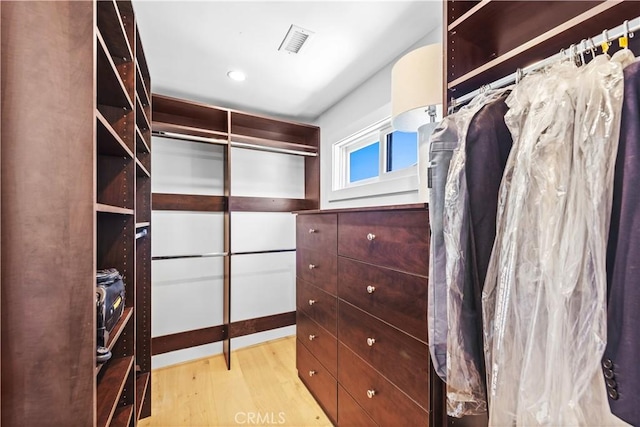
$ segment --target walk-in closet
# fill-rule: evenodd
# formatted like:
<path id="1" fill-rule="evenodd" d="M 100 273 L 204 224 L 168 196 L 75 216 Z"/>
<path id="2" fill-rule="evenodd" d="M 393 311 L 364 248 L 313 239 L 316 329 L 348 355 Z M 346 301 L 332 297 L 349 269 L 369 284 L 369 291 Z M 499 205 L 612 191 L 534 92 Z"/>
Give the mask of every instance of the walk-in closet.
<path id="1" fill-rule="evenodd" d="M 640 274 L 640 40 L 640 2 L 631 0 L 579 1 L 478 0 L 332 1 L 1 0 L 0 5 L 0 423 L 4 426 L 100 427 L 363 426 L 499 427 L 504 426 L 640 426 Z"/>

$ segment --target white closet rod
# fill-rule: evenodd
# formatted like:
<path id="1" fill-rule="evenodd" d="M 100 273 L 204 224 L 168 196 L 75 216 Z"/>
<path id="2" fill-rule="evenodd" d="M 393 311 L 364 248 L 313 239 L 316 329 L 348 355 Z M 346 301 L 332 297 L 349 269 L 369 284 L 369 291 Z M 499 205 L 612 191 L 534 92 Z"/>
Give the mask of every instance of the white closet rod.
<path id="1" fill-rule="evenodd" d="M 305 156 L 316 157 L 317 153 L 298 150 L 285 149 L 281 148 L 260 145 L 240 142 L 231 141 L 230 145 L 233 147 L 253 149 L 263 151 L 290 154 Z"/>
<path id="2" fill-rule="evenodd" d="M 222 145 L 227 145 L 228 141 L 225 139 L 220 139 L 203 137 L 191 135 L 181 134 L 172 132 L 158 131 L 153 131 L 152 134 L 154 136 L 185 140 L 190 141 L 197 142 L 201 142 Z"/>
<path id="3" fill-rule="evenodd" d="M 234 147 L 251 149 L 270 152 L 316 157 L 317 153 L 298 150 L 294 150 L 260 145 L 240 142 L 231 141 L 230 145 Z M 201 142 L 222 145 L 229 145 L 227 140 L 203 137 L 162 131 L 153 131 L 152 134 L 154 136 L 170 138 L 197 142 Z"/>
<path id="4" fill-rule="evenodd" d="M 567 55 L 579 55 L 592 49 L 591 40 L 597 49 L 603 42 L 610 42 L 630 33 L 640 30 L 640 16 L 618 26 L 612 29 L 603 31 L 603 33 L 586 40 L 582 40 L 578 45 L 574 45 L 565 51 L 563 50 L 556 54 L 526 67 L 480 88 L 457 98 L 453 98 L 451 104 L 453 107 L 463 104 L 472 99 L 484 90 L 486 86 L 495 89 L 506 86 L 515 82 L 519 73 L 522 76 L 567 57 Z"/>

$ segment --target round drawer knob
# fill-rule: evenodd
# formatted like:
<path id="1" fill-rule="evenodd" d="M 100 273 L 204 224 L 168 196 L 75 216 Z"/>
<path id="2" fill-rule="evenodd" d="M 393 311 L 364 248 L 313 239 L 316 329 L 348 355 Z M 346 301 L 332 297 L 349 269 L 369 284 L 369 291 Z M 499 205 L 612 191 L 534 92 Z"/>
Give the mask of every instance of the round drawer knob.
<path id="1" fill-rule="evenodd" d="M 372 398 L 376 395 L 376 394 L 375 390 L 371 389 L 370 389 L 368 390 L 367 391 L 367 397 L 371 399 Z"/>
<path id="2" fill-rule="evenodd" d="M 309 336 L 309 340 L 312 341 L 316 338 L 316 335 L 310 334 Z"/>
<path id="3" fill-rule="evenodd" d="M 310 298 L 308 302 L 310 306 L 312 306 L 318 301 L 311 299 Z"/>
<path id="4" fill-rule="evenodd" d="M 367 238 L 369 241 L 373 241 L 375 238 L 376 237 L 375 234 L 369 233 L 368 235 L 367 233 Z"/>
<path id="5" fill-rule="evenodd" d="M 312 270 L 316 268 L 317 268 L 317 266 L 313 264 L 309 264 L 309 269 Z"/>
<path id="6" fill-rule="evenodd" d="M 309 234 L 317 233 L 315 232 L 318 231 L 312 228 L 310 228 L 308 232 L 309 232 Z"/>
<path id="7" fill-rule="evenodd" d="M 366 289 L 367 293 L 371 294 L 374 293 L 374 292 L 376 288 L 374 286 L 368 285 Z"/>
<path id="8" fill-rule="evenodd" d="M 314 370 L 310 370 L 309 372 L 309 376 L 311 377 L 315 375 L 317 372 Z"/>
<path id="9" fill-rule="evenodd" d="M 376 340 L 373 338 L 367 338 L 367 345 L 371 347 L 375 344 Z"/>

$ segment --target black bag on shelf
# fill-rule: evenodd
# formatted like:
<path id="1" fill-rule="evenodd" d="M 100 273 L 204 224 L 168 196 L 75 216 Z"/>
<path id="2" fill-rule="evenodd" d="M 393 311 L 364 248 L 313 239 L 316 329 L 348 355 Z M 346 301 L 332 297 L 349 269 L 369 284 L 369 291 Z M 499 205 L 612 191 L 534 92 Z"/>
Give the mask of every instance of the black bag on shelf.
<path id="1" fill-rule="evenodd" d="M 106 346 L 109 334 L 122 315 L 125 307 L 125 285 L 119 272 L 115 269 L 98 270 L 96 273 L 96 292 L 97 314 L 97 346 Z"/>

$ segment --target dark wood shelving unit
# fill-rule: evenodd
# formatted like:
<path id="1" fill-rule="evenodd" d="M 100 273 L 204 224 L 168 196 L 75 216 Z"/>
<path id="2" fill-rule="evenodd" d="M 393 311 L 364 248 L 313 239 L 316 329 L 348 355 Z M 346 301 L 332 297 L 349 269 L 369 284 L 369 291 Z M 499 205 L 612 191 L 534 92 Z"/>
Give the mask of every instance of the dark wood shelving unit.
<path id="1" fill-rule="evenodd" d="M 148 381 L 137 387 L 136 377 L 150 373 L 150 234 L 150 128 L 148 115 L 140 96 L 149 104 L 146 92 L 140 95 L 138 89 L 145 90 L 150 83 L 148 68 L 137 65 L 143 55 L 133 8 L 129 1 L 112 1 L 98 2 L 97 15 L 98 27 L 96 31 L 98 44 L 97 73 L 98 82 L 97 87 L 98 154 L 96 163 L 97 205 L 97 241 L 96 268 L 117 268 L 125 283 L 125 313 L 112 332 L 108 345 L 114 357 L 98 367 L 97 385 L 98 425 L 135 425 L 139 415 L 150 415 L 150 393 L 146 389 Z M 136 239 L 136 231 L 138 223 L 146 223 L 147 234 L 144 239 Z M 101 135 L 111 146 L 103 149 Z M 115 407 L 119 408 L 116 416 L 112 415 Z"/>
<path id="2" fill-rule="evenodd" d="M 180 143 L 181 139 L 197 143 L 222 145 L 224 152 L 224 190 L 221 196 L 154 193 L 153 198 L 153 210 L 220 212 L 225 216 L 222 235 L 224 256 L 223 302 L 223 324 L 209 328 L 187 331 L 153 339 L 157 344 L 155 354 L 221 341 L 227 364 L 230 368 L 230 339 L 236 337 L 295 324 L 295 312 L 277 314 L 231 324 L 231 292 L 231 212 L 288 212 L 319 208 L 320 187 L 319 182 L 319 157 L 320 129 L 314 126 L 286 121 L 156 94 L 152 94 L 153 113 L 152 126 L 154 132 L 178 134 L 166 135 Z M 273 151 L 288 155 L 304 156 L 305 178 L 305 196 L 301 199 L 274 197 L 243 197 L 231 195 L 231 149 L 241 149 Z"/>
<path id="3" fill-rule="evenodd" d="M 1 176 L 2 252 L 11 256 L 2 258 L 2 360 L 1 424 L 9 426 L 136 426 L 138 417 L 151 414 L 149 378 L 151 353 L 150 296 L 151 274 L 150 235 L 136 241 L 136 224 L 145 224 L 143 230 L 151 230 L 150 129 L 145 132 L 136 129 L 136 121 L 151 121 L 150 77 L 136 25 L 133 7 L 129 0 L 74 1 L 62 0 L 54 2 L 0 2 L 2 79 Z M 107 345 L 113 355 L 106 363 L 96 364 L 96 269 L 117 268 L 125 284 L 124 314 L 111 331 Z M 33 348 L 53 348 L 57 351 L 34 352 Z"/>
<path id="4" fill-rule="evenodd" d="M 637 3 L 630 1 L 505 1 L 485 0 L 479 3 L 447 1 L 447 10 L 454 9 L 456 13 L 447 17 L 445 64 L 447 87 L 447 99 L 460 96 L 514 72 L 518 68 L 524 67 L 557 53 L 562 49 L 600 33 L 605 29 L 621 24 L 624 20 L 636 17 L 639 13 Z M 462 16 L 456 14 L 466 9 Z"/>

